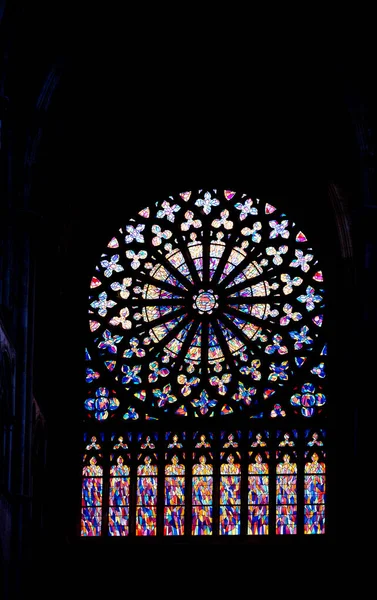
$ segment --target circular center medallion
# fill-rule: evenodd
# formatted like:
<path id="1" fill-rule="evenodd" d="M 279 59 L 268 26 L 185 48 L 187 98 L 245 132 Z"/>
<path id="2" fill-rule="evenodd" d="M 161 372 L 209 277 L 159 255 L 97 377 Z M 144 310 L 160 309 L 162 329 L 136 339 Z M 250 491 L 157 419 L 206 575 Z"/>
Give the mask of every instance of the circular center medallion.
<path id="1" fill-rule="evenodd" d="M 216 304 L 216 300 L 214 294 L 209 291 L 204 291 L 199 293 L 195 300 L 195 307 L 201 312 L 211 312 L 213 308 L 214 308 Z"/>

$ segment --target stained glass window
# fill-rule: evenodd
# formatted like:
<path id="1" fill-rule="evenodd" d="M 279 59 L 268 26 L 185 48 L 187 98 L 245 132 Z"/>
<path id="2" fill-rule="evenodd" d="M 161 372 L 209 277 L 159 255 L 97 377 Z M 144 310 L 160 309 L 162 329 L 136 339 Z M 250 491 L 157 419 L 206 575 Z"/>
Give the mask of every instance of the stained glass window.
<path id="1" fill-rule="evenodd" d="M 85 352 L 86 395 L 83 401 L 85 430 L 89 439 L 101 432 L 103 448 L 86 450 L 82 480 L 82 536 L 245 536 L 249 538 L 326 533 L 325 471 L 319 471 L 327 465 L 324 447 L 312 449 L 308 436 L 316 435 L 321 442 L 325 439 L 328 415 L 326 297 L 324 270 L 308 237 L 295 220 L 272 203 L 235 190 L 201 189 L 179 193 L 136 206 L 134 212 L 121 217 L 119 227 L 109 238 L 90 275 L 88 305 L 89 321 Z M 321 426 L 315 430 L 308 427 L 310 420 Z"/>

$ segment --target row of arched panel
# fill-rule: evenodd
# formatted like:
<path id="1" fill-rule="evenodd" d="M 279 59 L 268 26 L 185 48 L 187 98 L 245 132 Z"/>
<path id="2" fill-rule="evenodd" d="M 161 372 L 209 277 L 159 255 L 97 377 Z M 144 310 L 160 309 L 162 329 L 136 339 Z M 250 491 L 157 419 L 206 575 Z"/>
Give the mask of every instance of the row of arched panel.
<path id="1" fill-rule="evenodd" d="M 258 535 L 324 534 L 326 517 L 326 471 L 325 430 L 306 429 L 300 436 L 296 430 L 260 431 L 247 431 L 219 432 L 218 436 L 209 432 L 167 432 L 163 435 L 127 432 L 124 436 L 112 435 L 107 441 L 105 434 L 85 435 L 82 476 L 81 536 L 157 536 Z"/>

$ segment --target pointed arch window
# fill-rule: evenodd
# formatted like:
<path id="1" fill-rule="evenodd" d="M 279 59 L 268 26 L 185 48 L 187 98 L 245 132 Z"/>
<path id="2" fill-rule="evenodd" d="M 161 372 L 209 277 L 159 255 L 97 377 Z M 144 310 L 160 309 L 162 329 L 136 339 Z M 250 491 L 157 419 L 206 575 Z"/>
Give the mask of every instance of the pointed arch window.
<path id="1" fill-rule="evenodd" d="M 86 396 L 83 400 L 82 536 L 150 537 L 247 536 L 251 538 L 327 534 L 326 457 L 323 444 L 327 431 L 328 412 L 326 298 L 323 269 L 301 226 L 276 206 L 241 191 L 199 189 L 175 194 L 140 207 L 126 217 L 104 247 L 89 281 L 89 319 L 85 359 Z M 97 448 L 87 443 L 95 438 Z"/>

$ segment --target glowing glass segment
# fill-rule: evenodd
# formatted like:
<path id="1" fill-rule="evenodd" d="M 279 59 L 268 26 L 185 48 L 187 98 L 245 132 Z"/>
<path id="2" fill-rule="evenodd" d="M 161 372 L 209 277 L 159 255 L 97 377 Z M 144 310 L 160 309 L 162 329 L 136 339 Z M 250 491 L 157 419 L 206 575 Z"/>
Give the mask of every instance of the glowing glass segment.
<path id="1" fill-rule="evenodd" d="M 178 455 L 172 455 L 171 464 L 165 465 L 165 498 L 164 521 L 164 535 L 184 535 L 184 530 L 185 476 L 185 466 L 179 463 Z"/>
<path id="2" fill-rule="evenodd" d="M 193 457 L 194 463 L 192 469 L 192 535 L 212 535 L 213 505 L 213 465 L 209 461 L 213 460 L 213 456 L 210 450 L 213 434 L 203 435 L 205 434 L 194 433 L 195 451 Z"/>
<path id="3" fill-rule="evenodd" d="M 220 479 L 220 506 L 219 529 L 220 535 L 240 535 L 240 516 L 241 494 L 241 465 L 235 462 L 234 454 L 229 454 L 226 461 L 221 464 L 220 469 L 221 476 Z"/>
<path id="4" fill-rule="evenodd" d="M 197 308 L 200 313 L 209 312 L 207 313 L 211 313 L 216 304 L 216 299 L 214 294 L 210 291 L 202 291 L 196 296 L 194 304 L 195 308 Z"/>
<path id="5" fill-rule="evenodd" d="M 296 456 L 295 452 L 279 451 L 277 454 L 276 479 L 276 535 L 297 534 L 297 464 L 290 459 Z"/>
<path id="6" fill-rule="evenodd" d="M 251 457 L 255 454 L 254 459 L 249 463 L 248 468 L 248 535 L 264 535 L 269 533 L 269 481 L 268 456 L 267 452 L 259 453 L 250 452 Z"/>
<path id="7" fill-rule="evenodd" d="M 103 478 L 103 468 L 98 462 L 102 456 L 99 451 L 102 447 L 97 443 L 97 438 L 93 436 L 90 443 L 86 445 L 86 449 L 89 453 L 84 455 L 84 466 L 82 470 L 83 479 L 82 477 L 81 528 L 81 536 L 97 536 L 101 535 L 102 527 L 102 500 Z"/>
<path id="8" fill-rule="evenodd" d="M 324 461 L 324 454 L 323 450 L 315 449 L 305 452 L 306 463 L 305 461 L 304 491 L 304 534 L 325 534 L 325 514 L 326 492 L 326 465 Z M 312 445 L 314 440 L 318 446 L 321 443 L 317 441 L 318 433 L 313 434 Z"/>
<path id="9" fill-rule="evenodd" d="M 152 458 L 147 455 L 144 459 L 144 463 L 137 466 L 137 491 L 136 514 L 136 536 L 147 536 L 156 535 L 157 519 L 157 465 L 152 464 Z"/>
<path id="10" fill-rule="evenodd" d="M 125 536 L 129 534 L 129 507 L 130 485 L 130 471 L 129 466 L 125 464 L 122 456 L 118 456 L 116 464 L 112 465 L 110 469 L 109 494 L 109 536 Z"/>
<path id="11" fill-rule="evenodd" d="M 212 535 L 212 517 L 213 473 L 213 468 L 211 464 L 206 464 L 206 456 L 199 456 L 199 463 L 193 465 L 192 494 L 192 535 Z"/>

